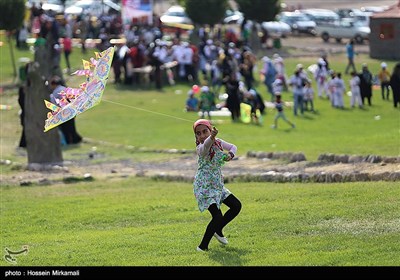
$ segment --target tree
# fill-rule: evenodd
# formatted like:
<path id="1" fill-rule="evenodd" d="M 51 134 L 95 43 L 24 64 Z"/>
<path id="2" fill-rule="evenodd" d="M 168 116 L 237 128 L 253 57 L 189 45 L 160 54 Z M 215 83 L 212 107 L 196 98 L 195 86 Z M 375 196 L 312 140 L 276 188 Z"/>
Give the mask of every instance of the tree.
<path id="1" fill-rule="evenodd" d="M 225 14 L 226 8 L 228 7 L 227 0 L 185 0 L 185 6 L 186 12 L 193 22 L 199 24 L 208 24 L 212 26 L 222 21 Z"/>
<path id="2" fill-rule="evenodd" d="M 264 21 L 271 21 L 275 20 L 276 15 L 280 12 L 280 0 L 235 0 L 239 6 L 239 10 L 244 14 L 245 19 L 252 20 L 256 22 L 256 23 L 260 23 Z M 258 24 L 253 24 L 251 33 L 250 44 L 256 54 L 261 47 L 261 41 L 258 32 Z"/>
<path id="3" fill-rule="evenodd" d="M 63 163 L 60 139 L 57 129 L 44 133 L 44 125 L 48 111 L 44 104 L 44 99 L 49 100 L 50 90 L 46 83 L 53 75 L 58 75 L 62 78 L 62 72 L 60 68 L 60 54 L 55 47 L 58 43 L 58 31 L 55 20 L 50 27 L 45 25 L 41 28 L 48 28 L 48 32 L 41 31 L 41 33 L 44 44 L 38 44 L 35 48 L 35 61 L 27 66 L 27 81 L 24 86 L 25 94 L 25 109 L 24 126 L 27 144 L 28 164 L 28 169 L 41 169 L 45 168 L 49 165 L 59 165 Z M 11 41 L 12 32 L 22 26 L 25 13 L 25 0 L 0 0 L 0 29 L 7 30 L 12 61 L 14 69 L 15 78 L 17 75 L 13 50 L 14 47 Z"/>
<path id="4" fill-rule="evenodd" d="M 62 72 L 60 66 L 60 57 L 61 53 L 58 43 L 58 26 L 57 21 L 50 19 L 46 19 L 41 28 L 40 34 L 35 43 L 34 62 L 29 64 L 27 72 L 27 84 L 25 88 L 25 132 L 27 145 L 28 163 L 28 169 L 41 170 L 56 165 L 62 165 L 63 161 L 62 157 L 60 135 L 59 137 L 58 128 L 56 128 L 44 133 L 44 125 L 49 111 L 44 104 L 44 100 L 49 100 L 51 92 L 48 82 L 55 74 L 62 79 Z"/>
<path id="5" fill-rule="evenodd" d="M 14 31 L 22 26 L 24 18 L 25 12 L 25 0 L 0 0 L 0 30 L 7 30 L 7 37 L 10 49 L 11 59 L 13 65 L 14 77 L 15 79 L 17 76 L 17 71 L 16 67 L 12 41 L 12 35 Z"/>
<path id="6" fill-rule="evenodd" d="M 247 19 L 256 21 L 256 22 L 260 23 L 264 21 L 271 21 L 275 20 L 276 15 L 280 12 L 280 0 L 236 0 L 237 4 L 239 5 L 239 9 L 244 15 Z"/>

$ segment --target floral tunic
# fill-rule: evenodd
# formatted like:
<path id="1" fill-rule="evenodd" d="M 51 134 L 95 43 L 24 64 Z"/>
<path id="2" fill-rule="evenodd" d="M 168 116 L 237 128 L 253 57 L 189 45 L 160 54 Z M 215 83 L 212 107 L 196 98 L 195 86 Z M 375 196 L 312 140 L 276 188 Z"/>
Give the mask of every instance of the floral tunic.
<path id="1" fill-rule="evenodd" d="M 215 203 L 219 208 L 224 199 L 232 193 L 228 189 L 224 187 L 224 179 L 221 171 L 221 167 L 224 163 L 223 158 L 225 154 L 224 149 L 235 154 L 237 149 L 235 145 L 229 143 L 217 138 L 213 144 L 211 137 L 208 137 L 203 144 L 199 144 L 196 149 L 198 157 L 198 168 L 194 180 L 194 194 L 198 203 L 199 210 L 202 212 L 207 209 L 211 204 Z"/>

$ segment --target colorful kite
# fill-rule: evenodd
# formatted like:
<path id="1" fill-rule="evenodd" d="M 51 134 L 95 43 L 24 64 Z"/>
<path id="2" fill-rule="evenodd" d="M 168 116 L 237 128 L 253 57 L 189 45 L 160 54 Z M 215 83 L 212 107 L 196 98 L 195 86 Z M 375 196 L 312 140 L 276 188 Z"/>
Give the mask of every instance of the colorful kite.
<path id="1" fill-rule="evenodd" d="M 81 84 L 78 88 L 70 88 L 68 87 L 61 92 L 62 99 L 57 99 L 56 101 L 57 105 L 45 100 L 44 100 L 46 107 L 52 111 L 48 113 L 44 128 L 44 132 L 49 130 L 71 119 L 77 115 L 99 104 L 101 100 L 111 69 L 111 65 L 115 49 L 111 47 L 101 53 L 95 52 L 96 59 L 91 58 L 90 61 L 83 60 L 83 70 L 78 70 L 72 75 L 86 76 L 86 82 Z"/>

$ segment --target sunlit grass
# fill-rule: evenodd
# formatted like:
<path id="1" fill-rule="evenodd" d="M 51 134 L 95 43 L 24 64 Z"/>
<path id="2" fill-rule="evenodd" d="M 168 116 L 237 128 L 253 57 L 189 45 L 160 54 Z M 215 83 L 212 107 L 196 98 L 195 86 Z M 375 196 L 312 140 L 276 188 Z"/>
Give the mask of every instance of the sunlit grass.
<path id="1" fill-rule="evenodd" d="M 98 182 L 47 186 L 2 188 L 1 208 L 2 216 L 2 246 L 18 249 L 23 245 L 29 245 L 29 254 L 18 257 L 18 265 L 25 266 L 61 265 L 76 266 L 257 266 L 398 266 L 400 262 L 400 245 L 397 238 L 400 233 L 399 189 L 395 182 L 328 184 L 312 184 L 236 183 L 227 185 L 243 203 L 242 213 L 224 230 L 230 242 L 225 248 L 215 240 L 211 240 L 209 253 L 203 254 L 195 251 L 210 218 L 208 213 L 199 214 L 190 184 L 154 181 L 149 179 L 133 178 L 112 183 Z"/>

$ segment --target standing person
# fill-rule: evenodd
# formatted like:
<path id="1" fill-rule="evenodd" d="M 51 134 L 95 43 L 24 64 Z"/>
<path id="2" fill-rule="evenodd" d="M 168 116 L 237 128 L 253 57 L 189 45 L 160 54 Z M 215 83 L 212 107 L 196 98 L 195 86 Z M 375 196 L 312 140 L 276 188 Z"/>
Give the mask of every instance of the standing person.
<path id="1" fill-rule="evenodd" d="M 327 58 L 327 53 L 323 52 L 325 53 L 322 53 L 321 58 L 321 60 L 325 62 L 325 66 L 328 72 L 330 69 L 329 62 Z"/>
<path id="2" fill-rule="evenodd" d="M 223 245 L 227 245 L 228 241 L 222 232 L 223 228 L 237 216 L 241 210 L 241 203 L 224 185 L 224 181 L 220 166 L 234 158 L 238 148 L 234 145 L 216 137 L 219 131 L 214 127 L 212 127 L 210 121 L 203 119 L 199 119 L 193 125 L 193 129 L 196 141 L 196 152 L 198 156 L 198 168 L 194 180 L 194 194 L 197 201 L 200 212 L 209 211 L 212 217 L 207 227 L 200 244 L 196 250 L 202 252 L 207 251 L 210 242 L 213 236 Z M 222 215 L 221 207 L 222 203 L 230 208 Z"/>
<path id="3" fill-rule="evenodd" d="M 396 64 L 393 70 L 390 81 L 390 85 L 392 89 L 393 95 L 393 97 L 394 107 L 397 108 L 397 105 L 400 105 L 400 62 Z"/>
<path id="4" fill-rule="evenodd" d="M 274 94 L 277 92 L 281 93 L 284 89 L 283 81 L 278 76 L 278 79 L 277 77 L 273 83 L 273 90 Z"/>
<path id="5" fill-rule="evenodd" d="M 334 102 L 334 107 L 343 109 L 344 107 L 344 102 L 343 98 L 346 89 L 344 81 L 341 76 L 341 74 L 342 73 L 338 72 L 335 79 L 336 85 L 335 89 L 336 87 Z"/>
<path id="6" fill-rule="evenodd" d="M 318 66 L 314 73 L 314 78 L 316 82 L 318 95 L 319 98 L 326 97 L 328 98 L 328 70 L 326 66 L 326 63 L 321 57 L 318 62 Z"/>
<path id="7" fill-rule="evenodd" d="M 278 54 L 276 52 L 273 56 L 273 63 L 275 68 L 277 72 L 276 78 L 282 80 L 283 90 L 287 91 L 288 90 L 287 83 L 287 79 L 284 62 L 283 58 Z"/>
<path id="8" fill-rule="evenodd" d="M 332 107 L 334 107 L 335 100 L 336 84 L 336 72 L 332 70 L 330 72 L 330 78 L 327 84 L 328 92 L 328 96 Z"/>
<path id="9" fill-rule="evenodd" d="M 231 113 L 231 118 L 233 122 L 239 122 L 241 114 L 240 107 L 241 100 L 240 96 L 239 83 L 236 77 L 236 73 L 232 72 L 228 78 L 228 79 L 225 84 L 228 97 L 226 101 L 226 105 L 229 110 Z"/>
<path id="10" fill-rule="evenodd" d="M 121 79 L 122 70 L 121 69 L 123 58 L 122 59 L 119 55 L 119 48 L 118 46 L 113 57 L 111 66 L 113 70 L 115 79 L 114 78 L 114 83 L 120 83 L 122 82 Z"/>
<path id="11" fill-rule="evenodd" d="M 345 70 L 345 74 L 348 74 L 350 69 L 351 67 L 353 71 L 357 72 L 356 69 L 354 62 L 354 57 L 356 53 L 355 54 L 354 45 L 354 41 L 352 38 L 346 45 L 346 52 L 348 60 L 348 63 Z"/>
<path id="12" fill-rule="evenodd" d="M 29 32 L 27 27 L 24 23 L 22 27 L 17 34 L 18 35 L 17 42 L 17 48 L 27 49 L 28 48 L 27 41 L 29 34 Z"/>
<path id="13" fill-rule="evenodd" d="M 26 144 L 25 127 L 25 87 L 26 86 L 22 85 L 19 87 L 18 94 L 18 102 L 20 106 L 21 110 L 20 111 L 20 123 L 22 127 L 22 132 L 19 143 L 19 147 L 24 148 L 26 148 Z"/>
<path id="14" fill-rule="evenodd" d="M 271 102 L 275 101 L 274 100 L 273 83 L 274 82 L 276 78 L 277 72 L 270 58 L 266 56 L 265 55 L 262 59 L 262 60 L 264 63 L 262 70 L 260 71 L 261 73 L 264 77 L 264 84 L 266 85 L 267 89 L 271 96 Z"/>
<path id="15" fill-rule="evenodd" d="M 211 72 L 210 70 L 211 78 L 211 85 L 213 92 L 217 95 L 219 94 L 220 88 L 222 85 L 222 74 L 218 60 L 213 60 L 212 64 L 211 65 Z"/>
<path id="16" fill-rule="evenodd" d="M 311 112 L 315 112 L 314 109 L 314 101 L 313 103 L 314 97 L 314 89 L 312 88 L 311 81 L 307 80 L 303 89 L 304 93 L 304 108 L 307 112 L 308 110 L 308 104 L 310 104 L 310 110 Z"/>
<path id="17" fill-rule="evenodd" d="M 292 87 L 294 102 L 293 111 L 294 109 L 294 115 L 297 116 L 297 113 L 299 109 L 302 116 L 304 112 L 304 93 L 303 88 L 305 83 L 305 79 L 302 76 L 301 71 L 302 67 L 297 67 L 295 73 L 290 77 L 289 81 L 289 85 Z"/>
<path id="18" fill-rule="evenodd" d="M 243 52 L 243 60 L 241 64 L 239 65 L 240 69 L 240 73 L 241 73 L 245 81 L 246 86 L 248 90 L 252 88 L 253 86 L 254 81 L 253 70 L 257 60 L 255 56 L 250 50 L 247 50 Z"/>
<path id="19" fill-rule="evenodd" d="M 387 64 L 384 62 L 382 62 L 381 65 L 381 69 L 379 73 L 378 74 L 378 78 L 380 82 L 381 88 L 382 98 L 384 101 L 385 97 L 385 90 L 386 92 L 386 99 L 389 100 L 390 92 L 390 79 L 391 75 L 389 71 L 387 69 Z"/>
<path id="20" fill-rule="evenodd" d="M 354 108 L 355 104 L 358 103 L 359 108 L 362 108 L 363 106 L 362 100 L 360 92 L 360 79 L 356 72 L 352 71 L 351 74 L 352 78 L 350 79 L 351 97 L 350 104 L 351 108 Z"/>
<path id="21" fill-rule="evenodd" d="M 291 128 L 295 128 L 295 124 L 289 121 L 284 113 L 284 103 L 281 98 L 281 94 L 282 93 L 279 92 L 275 93 L 275 101 L 274 105 L 277 112 L 274 119 L 274 125 L 272 125 L 272 128 L 276 129 L 278 126 L 278 119 L 281 118 L 290 125 L 293 127 Z"/>
<path id="22" fill-rule="evenodd" d="M 369 70 L 367 64 L 363 63 L 362 67 L 362 71 L 359 75 L 360 79 L 360 88 L 363 104 L 365 104 L 365 98 L 367 99 L 369 107 L 370 106 L 371 106 L 372 91 L 372 87 L 373 83 L 372 82 L 373 78 L 372 74 Z"/>
<path id="23" fill-rule="evenodd" d="M 206 114 L 211 121 L 211 116 L 210 112 L 214 110 L 215 106 L 215 97 L 213 92 L 211 91 L 210 90 L 208 86 L 202 86 L 201 89 L 201 91 L 199 103 L 199 107 L 201 112 L 202 118 L 205 118 Z"/>
<path id="24" fill-rule="evenodd" d="M 157 90 L 162 90 L 162 71 L 161 67 L 165 62 L 166 57 L 167 58 L 168 54 L 166 46 L 164 42 L 163 42 L 159 39 L 155 40 L 156 45 L 154 51 L 151 55 L 152 55 L 151 60 L 151 65 L 155 68 L 154 73 L 154 79 L 156 86 Z"/>
<path id="25" fill-rule="evenodd" d="M 77 29 L 79 30 L 78 37 L 80 38 L 81 46 L 82 53 L 86 53 L 86 40 L 88 37 L 89 25 L 89 21 L 88 16 L 80 15 L 77 20 L 76 25 L 77 23 Z"/>
<path id="26" fill-rule="evenodd" d="M 25 130 L 25 97 L 27 88 L 30 86 L 30 81 L 28 78 L 28 68 L 31 63 L 32 62 L 29 62 L 21 69 L 22 73 L 20 73 L 20 79 L 21 83 L 18 90 L 18 103 L 20 107 L 20 123 L 22 127 L 22 131 L 19 143 L 19 147 L 24 148 L 28 147 L 27 146 Z"/>
<path id="27" fill-rule="evenodd" d="M 72 51 L 72 39 L 70 37 L 66 36 L 63 40 L 63 46 L 64 54 L 66 62 L 67 68 L 67 73 L 69 74 L 71 73 L 71 69 L 69 57 Z"/>

